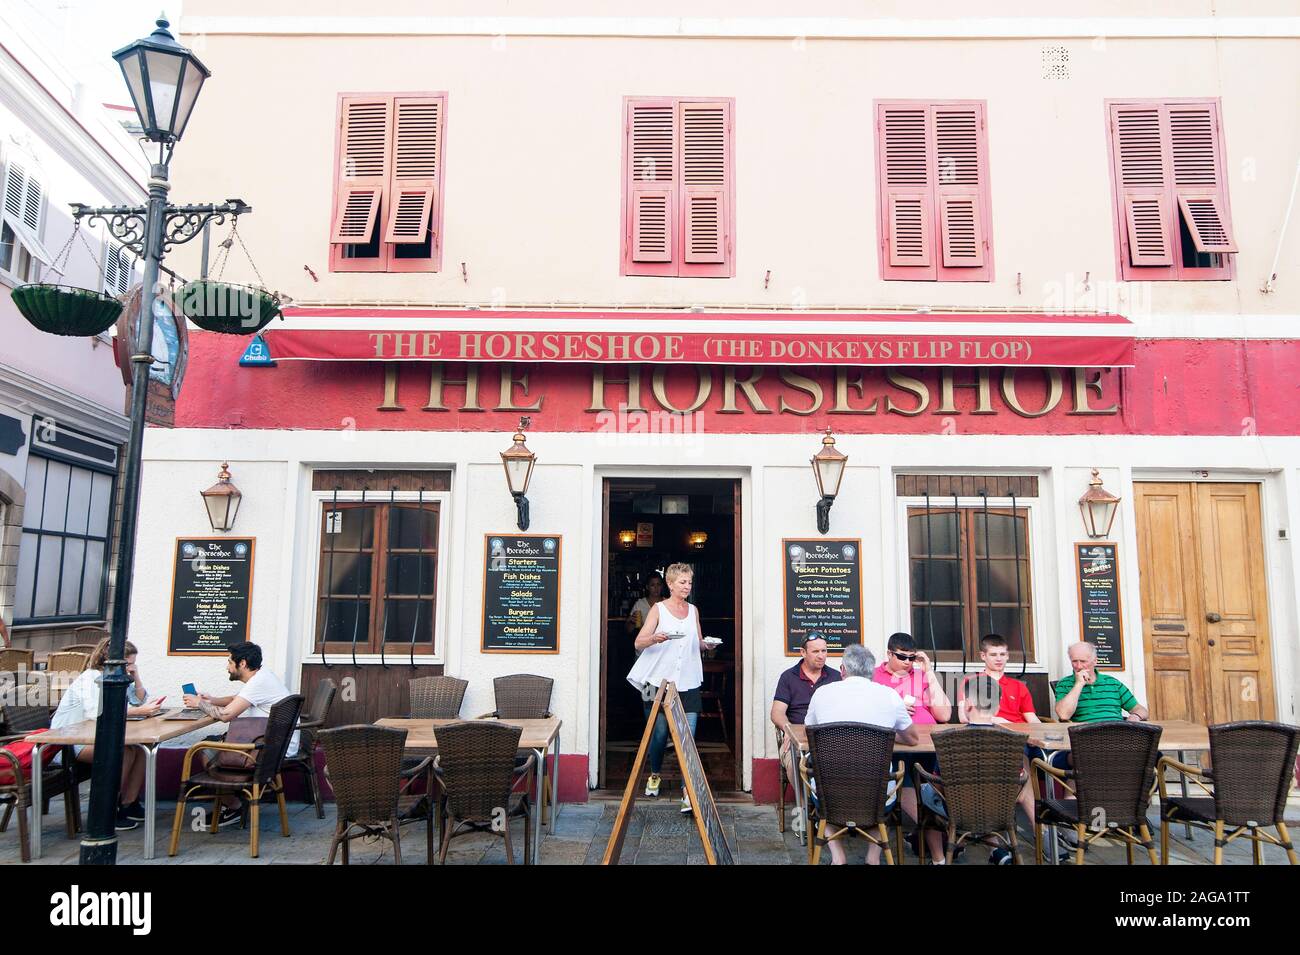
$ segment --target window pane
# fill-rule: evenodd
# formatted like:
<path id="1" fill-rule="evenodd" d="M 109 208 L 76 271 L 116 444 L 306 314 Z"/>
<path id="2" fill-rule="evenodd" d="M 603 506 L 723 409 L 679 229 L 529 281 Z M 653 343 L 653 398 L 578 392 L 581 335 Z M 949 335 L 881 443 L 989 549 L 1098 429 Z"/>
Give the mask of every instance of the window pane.
<path id="1" fill-rule="evenodd" d="M 14 252 L 17 244 L 15 232 L 6 222 L 0 225 L 0 268 L 9 271 L 13 268 Z"/>
<path id="2" fill-rule="evenodd" d="M 101 598 L 105 560 L 105 544 L 92 541 L 87 544 L 86 560 L 81 592 L 80 613 L 85 614 L 98 614 L 101 610 Z"/>
<path id="3" fill-rule="evenodd" d="M 923 556 L 927 554 L 955 556 L 956 527 L 955 518 L 952 513 L 932 512 L 929 519 L 929 538 L 927 542 L 927 520 L 924 513 L 909 515 L 909 548 L 912 556 Z"/>
<path id="4" fill-rule="evenodd" d="M 68 505 L 67 529 L 69 533 L 83 534 L 87 532 L 93 472 L 74 467 L 71 471 L 71 484 Z"/>
<path id="5" fill-rule="evenodd" d="M 1008 649 L 1013 653 L 1019 653 L 1023 647 L 1021 621 L 1028 622 L 1028 610 L 1018 614 L 1014 608 L 993 608 L 991 613 L 992 631 L 1002 635 L 1008 640 Z M 982 632 L 986 632 L 991 612 L 986 608 L 980 608 L 979 619 Z M 1032 652 L 1032 636 L 1028 636 L 1028 642 Z"/>
<path id="6" fill-rule="evenodd" d="M 389 549 L 417 549 L 422 548 L 427 551 L 435 550 L 437 543 L 437 511 L 431 507 L 426 507 L 422 513 L 417 507 L 398 506 L 390 509 Z"/>
<path id="7" fill-rule="evenodd" d="M 433 602 L 428 600 L 388 600 L 387 645 L 390 649 L 393 643 L 410 643 L 414 629 L 416 644 L 429 644 L 432 640 Z"/>
<path id="8" fill-rule="evenodd" d="M 373 548 L 374 514 L 374 507 L 339 508 L 337 512 L 331 510 L 328 503 L 325 507 L 325 532 L 322 539 L 322 552 L 328 552 L 331 548 L 337 551 L 365 549 Z"/>
<path id="9" fill-rule="evenodd" d="M 64 540 L 62 578 L 59 597 L 58 613 L 62 615 L 75 615 L 79 613 L 80 595 L 85 547 L 85 541 L 72 538 Z"/>
<path id="10" fill-rule="evenodd" d="M 87 533 L 93 536 L 108 538 L 109 524 L 113 504 L 112 499 L 112 478 L 108 475 L 96 473 L 93 476 L 93 490 L 90 508 L 90 516 Z"/>
<path id="11" fill-rule="evenodd" d="M 424 555 L 422 562 L 419 554 L 407 555 L 389 556 L 388 565 L 387 591 L 391 594 L 411 595 L 422 594 L 427 596 L 433 594 L 435 564 L 436 560 L 433 554 Z M 421 563 L 423 563 L 423 577 L 421 582 Z M 422 581 L 422 589 L 416 588 Z"/>
<path id="12" fill-rule="evenodd" d="M 1027 557 L 1027 549 L 1025 535 L 1025 520 L 1023 516 L 1014 518 L 1018 539 L 1018 546 L 1012 536 L 1012 515 L 989 512 L 988 518 L 988 549 L 993 556 L 1015 557 L 1015 547 L 1019 546 L 1019 556 Z M 985 516 L 981 510 L 975 510 L 974 517 L 975 549 L 978 556 L 985 555 Z"/>
<path id="13" fill-rule="evenodd" d="M 363 649 L 368 648 L 369 618 L 370 604 L 368 600 L 357 601 L 336 599 L 331 601 L 321 601 L 318 627 L 325 632 L 325 642 L 351 643 L 355 635 L 359 647 Z"/>
<path id="14" fill-rule="evenodd" d="M 33 455 L 28 458 L 27 480 L 25 486 L 26 498 L 23 523 L 24 527 L 34 529 L 39 528 L 44 497 L 44 486 L 46 474 L 46 460 Z"/>
<path id="15" fill-rule="evenodd" d="M 931 621 L 933 628 L 933 646 L 938 649 L 960 651 L 962 646 L 963 630 L 960 610 L 953 606 L 935 606 L 931 608 L 924 606 L 913 606 L 912 617 L 912 634 L 919 648 L 927 650 L 931 649 Z"/>
<path id="16" fill-rule="evenodd" d="M 47 478 L 45 486 L 44 512 L 41 525 L 42 529 L 63 531 L 67 514 L 68 488 L 72 469 L 68 465 L 50 460 L 47 464 Z"/>
<path id="17" fill-rule="evenodd" d="M 326 593 L 336 595 L 371 595 L 372 555 L 341 552 L 333 555 L 332 582 Z M 323 569 L 328 573 L 330 569 L 330 555 L 326 554 L 324 558 L 325 565 Z"/>
<path id="18" fill-rule="evenodd" d="M 61 558 L 62 542 L 59 538 L 45 537 L 41 542 L 37 559 L 36 586 L 33 617 L 55 616 Z"/>
<path id="19" fill-rule="evenodd" d="M 15 620 L 29 618 L 32 614 L 32 604 L 38 540 L 37 535 L 30 533 L 24 533 L 21 538 L 19 554 L 15 604 L 13 616 Z"/>
<path id="20" fill-rule="evenodd" d="M 913 602 L 932 600 L 957 602 L 961 599 L 956 560 L 911 560 L 912 570 L 911 592 Z"/>
<path id="21" fill-rule="evenodd" d="M 981 559 L 976 562 L 976 578 L 978 598 L 979 602 L 1017 603 L 1016 579 L 1013 567 L 1015 560 L 1001 560 L 995 559 L 987 561 Z M 1020 604 L 1028 604 L 1030 600 L 1028 562 L 1022 559 L 1019 564 L 1021 570 L 1019 600 Z"/>

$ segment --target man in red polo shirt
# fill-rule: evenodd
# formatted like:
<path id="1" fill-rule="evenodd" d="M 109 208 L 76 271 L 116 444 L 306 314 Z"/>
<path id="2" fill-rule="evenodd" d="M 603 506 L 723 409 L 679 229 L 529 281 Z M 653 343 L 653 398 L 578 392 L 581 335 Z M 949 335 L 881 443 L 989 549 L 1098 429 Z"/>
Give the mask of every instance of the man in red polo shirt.
<path id="1" fill-rule="evenodd" d="M 1002 699 L 993 721 L 1015 723 L 1036 723 L 1041 722 L 1037 716 L 1029 689 L 1025 683 L 1006 675 L 1005 671 L 1009 658 L 1008 641 L 999 634 L 991 633 L 981 638 L 980 655 L 985 667 L 983 673 L 998 683 Z M 966 684 L 971 677 L 967 676 L 962 682 L 958 697 L 959 703 L 964 699 Z M 959 718 L 963 723 L 967 722 L 965 708 L 959 707 Z"/>

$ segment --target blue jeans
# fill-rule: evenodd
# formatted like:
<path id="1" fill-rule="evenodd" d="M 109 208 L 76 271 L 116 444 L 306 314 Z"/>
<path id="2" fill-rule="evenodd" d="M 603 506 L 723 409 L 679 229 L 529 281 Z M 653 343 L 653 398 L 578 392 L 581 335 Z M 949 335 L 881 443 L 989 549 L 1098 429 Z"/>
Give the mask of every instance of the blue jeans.
<path id="1" fill-rule="evenodd" d="M 660 711 L 654 727 L 649 747 L 649 758 L 650 772 L 657 775 L 661 772 L 663 760 L 669 737 L 669 730 L 665 714 Z M 685 714 L 693 737 L 695 733 L 699 714 L 695 712 L 689 712 Z M 645 714 L 648 719 L 652 703 L 645 703 Z"/>

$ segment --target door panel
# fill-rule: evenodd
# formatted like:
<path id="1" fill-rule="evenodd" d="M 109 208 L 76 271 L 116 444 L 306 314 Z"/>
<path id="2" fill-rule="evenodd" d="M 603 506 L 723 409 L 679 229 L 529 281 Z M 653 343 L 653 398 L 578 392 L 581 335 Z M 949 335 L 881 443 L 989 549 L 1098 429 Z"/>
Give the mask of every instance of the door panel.
<path id="1" fill-rule="evenodd" d="M 1252 484 L 1196 485 L 1208 657 L 1211 722 L 1247 719 L 1274 719 L 1274 704 L 1262 540 L 1259 487 Z"/>
<path id="2" fill-rule="evenodd" d="M 1259 485 L 1252 484 L 1135 484 L 1144 641 L 1152 717 L 1214 723 L 1245 719 L 1274 719 L 1274 702 L 1262 538 Z"/>
<path id="3" fill-rule="evenodd" d="M 1196 561 L 1193 502 L 1189 484 L 1140 484 L 1136 486 L 1137 529 L 1147 683 L 1151 697 L 1147 703 L 1154 718 L 1202 721 L 1206 708 L 1204 685 L 1204 621 L 1195 571 Z"/>

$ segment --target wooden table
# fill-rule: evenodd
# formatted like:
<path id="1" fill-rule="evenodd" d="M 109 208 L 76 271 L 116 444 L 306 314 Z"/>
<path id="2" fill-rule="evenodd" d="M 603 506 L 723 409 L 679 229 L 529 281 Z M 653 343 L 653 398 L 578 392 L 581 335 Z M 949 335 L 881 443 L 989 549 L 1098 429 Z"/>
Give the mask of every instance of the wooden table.
<path id="1" fill-rule="evenodd" d="M 552 771 L 552 794 L 549 827 L 554 832 L 559 800 L 560 730 L 563 721 L 553 716 L 541 719 L 493 719 L 492 721 L 522 728 L 518 749 L 532 751 L 537 757 L 536 780 L 539 804 L 545 779 L 547 750 L 551 748 L 554 764 Z M 376 725 L 407 731 L 405 749 L 428 755 L 435 754 L 437 749 L 436 729 L 440 726 L 465 721 L 452 719 L 384 718 L 376 721 Z M 533 829 L 532 859 L 539 859 L 541 826 L 546 821 L 539 818 Z"/>
<path id="2" fill-rule="evenodd" d="M 157 751 L 160 744 L 213 724 L 219 721 L 207 716 L 192 720 L 168 720 L 160 716 L 142 720 L 126 721 L 125 746 L 134 746 L 142 749 L 145 760 L 145 806 L 143 858 L 154 859 L 156 801 Z M 86 720 L 57 730 L 53 729 L 27 737 L 26 741 L 34 745 L 33 766 L 40 766 L 41 751 L 47 746 L 94 745 L 97 720 Z M 31 839 L 33 858 L 41 858 L 41 837 L 42 773 L 36 771 L 32 778 L 32 814 Z"/>
<path id="3" fill-rule="evenodd" d="M 1185 762 L 1185 752 L 1209 752 L 1208 726 L 1180 720 L 1150 721 L 1163 729 L 1158 749 L 1177 753 L 1178 760 Z M 1002 727 L 1025 735 L 1026 743 L 1050 751 L 1067 751 L 1071 748 L 1068 723 L 1001 723 Z M 894 753 L 934 754 L 933 734 L 958 729 L 964 724 L 944 724 L 913 724 L 921 737 L 916 744 L 906 745 L 895 742 Z M 802 815 L 801 842 L 807 829 L 807 793 L 802 791 L 802 777 L 796 772 L 796 778 L 791 781 L 796 788 L 796 807 Z M 808 753 L 807 728 L 801 724 L 789 724 L 790 736 L 798 743 L 801 753 Z M 1051 854 L 1055 859 L 1055 828 L 1050 832 Z M 1187 797 L 1187 784 L 1185 776 L 1182 780 L 1183 796 Z"/>

